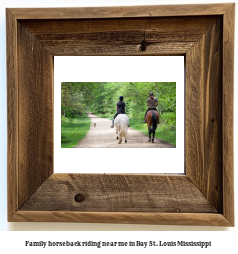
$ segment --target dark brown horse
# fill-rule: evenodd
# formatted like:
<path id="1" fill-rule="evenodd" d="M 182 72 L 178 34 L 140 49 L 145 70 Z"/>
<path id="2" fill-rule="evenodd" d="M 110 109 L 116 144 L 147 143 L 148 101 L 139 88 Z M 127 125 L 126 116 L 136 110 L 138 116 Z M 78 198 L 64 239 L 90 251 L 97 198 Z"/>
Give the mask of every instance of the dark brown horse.
<path id="1" fill-rule="evenodd" d="M 147 112 L 145 120 L 147 124 L 149 133 L 149 140 L 147 140 L 151 142 L 151 133 L 153 134 L 152 141 L 153 144 L 154 142 L 155 131 L 157 128 L 157 124 L 159 124 L 159 113 L 155 110 L 151 110 Z"/>

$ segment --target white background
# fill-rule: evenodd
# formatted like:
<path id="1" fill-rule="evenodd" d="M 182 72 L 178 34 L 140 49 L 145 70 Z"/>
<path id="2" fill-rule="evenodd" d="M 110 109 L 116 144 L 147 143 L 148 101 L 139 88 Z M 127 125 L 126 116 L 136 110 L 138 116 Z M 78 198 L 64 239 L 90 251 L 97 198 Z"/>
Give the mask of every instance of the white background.
<path id="1" fill-rule="evenodd" d="M 80 57 L 54 57 L 54 115 L 55 119 L 54 126 L 54 172 L 59 173 L 184 173 L 184 56 L 145 56 L 141 57 L 123 56 L 98 56 L 84 57 Z M 120 149 L 120 157 L 123 158 L 123 168 L 121 163 L 116 163 L 117 159 L 117 151 L 113 148 L 81 148 L 75 149 L 61 148 L 61 82 L 176 82 L 176 109 L 177 113 L 176 132 L 176 148 L 153 149 L 141 148 Z M 148 168 L 147 157 L 154 158 L 152 166 Z M 130 128 L 128 131 L 128 146 L 130 142 Z M 143 71 L 140 70 L 143 64 Z M 110 124 L 107 128 L 110 129 Z M 94 70 L 92 74 L 91 70 Z"/>
<path id="2" fill-rule="evenodd" d="M 232 2 L 229 0 L 190 1 L 170 1 L 157 0 L 152 1 L 138 0 L 105 1 L 107 0 L 93 1 L 59 0 L 55 1 L 51 0 L 35 0 L 34 2 L 29 0 L 1 0 L 0 5 L 0 41 L 1 45 L 0 52 L 0 103 L 1 115 L 0 119 L 1 123 L 0 128 L 0 189 L 0 228 L 3 232 L 0 232 L 0 243 L 4 253 L 10 253 L 11 251 L 29 253 L 33 252 L 37 253 L 43 250 L 39 248 L 29 249 L 24 248 L 24 240 L 38 241 L 43 240 L 71 240 L 80 239 L 95 240 L 99 238 L 104 241 L 108 239 L 118 240 L 135 238 L 141 241 L 145 238 L 145 242 L 149 236 L 151 239 L 178 240 L 182 238 L 186 240 L 213 240 L 213 246 L 206 250 L 189 248 L 163 249 L 163 253 L 167 253 L 173 251 L 177 253 L 192 253 L 200 253 L 200 251 L 208 253 L 220 253 L 231 250 L 231 253 L 237 253 L 238 248 L 237 246 L 238 226 L 233 228 L 215 227 L 166 226 L 150 225 L 98 224 L 84 223 L 86 224 L 76 223 L 7 223 L 7 213 L 6 209 L 7 205 L 7 151 L 6 106 L 6 54 L 5 29 L 6 25 L 5 20 L 5 7 L 69 7 L 92 6 L 105 6 L 159 4 L 180 4 L 203 3 L 215 3 Z M 234 118 L 235 122 L 234 129 L 234 150 L 236 156 L 238 148 L 237 135 L 238 107 L 237 103 L 238 99 L 237 88 L 237 75 L 235 72 L 235 98 L 234 103 L 235 111 Z M 235 206 L 236 210 L 236 219 L 238 216 L 237 197 L 237 185 L 238 181 L 237 177 L 238 161 L 238 157 L 234 156 L 235 168 L 235 193 L 236 201 Z M 153 253 L 158 253 L 161 249 L 153 251 L 146 249 L 135 250 L 141 252 L 147 251 Z M 237 50 L 235 50 L 235 68 L 237 71 Z M 108 252 L 124 251 L 118 248 L 111 250 L 109 247 Z M 39 231 L 51 231 L 78 231 L 76 232 L 53 232 L 55 233 Z M 70 249 L 53 249 L 58 252 L 68 251 Z M 237 35 L 238 23 L 236 18 L 236 39 Z M 104 231 L 102 232 L 81 232 L 79 231 Z M 81 250 L 76 249 L 74 253 L 79 253 Z M 9 232 L 11 231 L 26 231 L 24 232 Z M 236 4 L 236 14 L 238 13 Z M 137 232 L 128 232 L 130 231 L 139 231 Z M 170 232 L 161 232 L 163 231 L 172 231 Z M 91 252 L 92 248 L 87 250 Z M 107 251 L 102 249 L 103 253 Z M 35 232 L 27 232 L 29 231 L 37 231 Z M 106 231 L 114 231 L 109 233 Z M 48 250 L 52 253 L 52 249 Z"/>

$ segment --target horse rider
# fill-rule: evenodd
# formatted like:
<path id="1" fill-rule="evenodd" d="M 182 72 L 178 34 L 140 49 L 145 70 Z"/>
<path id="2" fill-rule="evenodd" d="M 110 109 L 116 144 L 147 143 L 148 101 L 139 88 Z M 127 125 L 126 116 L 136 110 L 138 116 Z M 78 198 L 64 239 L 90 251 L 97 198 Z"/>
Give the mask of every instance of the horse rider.
<path id="1" fill-rule="evenodd" d="M 149 95 L 149 99 L 148 97 L 147 104 L 148 108 L 145 114 L 143 123 L 146 123 L 145 119 L 146 115 L 149 110 L 156 110 L 157 112 L 156 106 L 157 108 L 158 103 L 158 99 L 154 97 L 153 92 L 150 92 Z"/>
<path id="2" fill-rule="evenodd" d="M 117 104 L 117 108 L 116 106 L 117 111 L 116 114 L 115 114 L 113 119 L 111 128 L 114 128 L 114 121 L 118 114 L 125 114 L 125 107 L 126 105 L 123 100 L 123 96 L 121 96 L 120 95 L 119 100 Z"/>

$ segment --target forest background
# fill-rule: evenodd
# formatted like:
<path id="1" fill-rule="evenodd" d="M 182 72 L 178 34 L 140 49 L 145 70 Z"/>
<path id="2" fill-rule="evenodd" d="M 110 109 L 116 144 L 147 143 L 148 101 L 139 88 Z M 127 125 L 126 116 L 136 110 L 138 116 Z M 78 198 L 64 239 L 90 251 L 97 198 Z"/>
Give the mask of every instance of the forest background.
<path id="1" fill-rule="evenodd" d="M 126 113 L 129 118 L 131 128 L 138 130 L 146 134 L 148 134 L 147 125 L 143 123 L 145 113 L 147 109 L 147 100 L 149 96 L 149 92 L 153 91 L 154 95 L 158 100 L 158 104 L 157 109 L 160 114 L 160 123 L 156 132 L 156 137 L 169 143 L 176 145 L 176 82 L 62 82 L 61 85 L 61 147 L 72 147 L 87 134 L 90 126 L 90 119 L 87 118 L 86 112 L 91 112 L 97 116 L 107 118 L 112 120 L 116 112 L 116 106 L 120 96 L 124 96 L 124 101 L 126 105 Z"/>

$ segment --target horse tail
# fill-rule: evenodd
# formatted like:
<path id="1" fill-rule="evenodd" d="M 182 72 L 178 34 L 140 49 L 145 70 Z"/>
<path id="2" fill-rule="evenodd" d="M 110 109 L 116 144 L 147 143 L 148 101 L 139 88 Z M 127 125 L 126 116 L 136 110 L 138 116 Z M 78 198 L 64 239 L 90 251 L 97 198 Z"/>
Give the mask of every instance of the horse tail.
<path id="1" fill-rule="evenodd" d="M 152 132 L 154 132 L 157 128 L 157 120 L 155 112 L 153 112 L 152 115 Z"/>
<path id="2" fill-rule="evenodd" d="M 123 114 L 121 118 L 121 136 L 124 137 L 125 137 L 127 132 L 128 126 L 128 120 L 126 119 L 128 119 L 126 115 Z"/>

